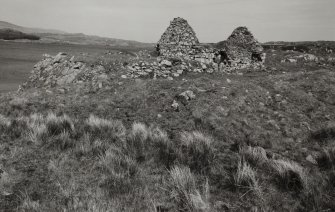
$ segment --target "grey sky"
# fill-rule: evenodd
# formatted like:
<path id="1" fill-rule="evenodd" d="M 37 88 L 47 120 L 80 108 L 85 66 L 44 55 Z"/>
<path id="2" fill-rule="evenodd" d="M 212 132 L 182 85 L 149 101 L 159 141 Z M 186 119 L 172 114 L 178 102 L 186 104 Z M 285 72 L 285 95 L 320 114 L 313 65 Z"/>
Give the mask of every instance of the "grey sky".
<path id="1" fill-rule="evenodd" d="M 258 40 L 263 42 L 273 40 L 295 41 L 300 40 L 335 40 L 335 0 L 0 0 L 0 20 L 7 21 L 19 25 L 30 27 L 49 28 L 63 30 L 69 32 L 82 32 L 86 34 L 96 35 L 147 42 L 156 42 L 174 17 L 182 17 L 188 20 L 201 42 L 218 42 L 227 38 L 234 28 L 241 26 L 247 26 L 253 33 Z"/>

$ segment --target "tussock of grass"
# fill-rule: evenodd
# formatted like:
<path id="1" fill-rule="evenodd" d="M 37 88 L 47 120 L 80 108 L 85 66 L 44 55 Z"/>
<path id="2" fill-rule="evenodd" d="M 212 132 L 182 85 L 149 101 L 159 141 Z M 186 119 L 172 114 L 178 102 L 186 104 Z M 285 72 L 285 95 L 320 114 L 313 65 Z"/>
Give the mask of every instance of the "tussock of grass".
<path id="1" fill-rule="evenodd" d="M 73 147 L 75 142 L 70 136 L 70 133 L 66 131 L 64 131 L 58 135 L 54 138 L 52 140 L 54 141 L 50 142 L 50 146 L 52 146 L 58 148 L 62 150 L 64 150 L 68 148 Z"/>
<path id="2" fill-rule="evenodd" d="M 155 128 L 150 128 L 150 130 L 149 137 L 154 146 L 158 149 L 158 157 L 161 162 L 168 168 L 173 164 L 176 158 L 175 149 L 174 143 L 170 140 L 167 133 L 159 128 L 160 127 L 153 127 Z"/>
<path id="3" fill-rule="evenodd" d="M 317 157 L 317 160 L 319 167 L 326 169 L 330 169 L 335 167 L 335 147 L 331 147 L 333 148 L 325 149 L 323 150 L 321 154 Z"/>
<path id="4" fill-rule="evenodd" d="M 36 212 L 43 211 L 40 206 L 39 202 L 35 201 L 33 201 L 30 197 L 27 192 L 23 193 L 22 194 L 22 198 L 21 196 L 22 202 L 22 203 L 18 209 L 18 211 L 29 211 Z"/>
<path id="5" fill-rule="evenodd" d="M 292 190 L 301 190 L 306 189 L 308 185 L 307 182 L 307 176 L 304 170 L 300 165 L 296 163 L 291 161 L 281 160 L 275 160 L 271 162 L 271 166 L 274 172 L 276 179 L 277 182 L 279 186 L 285 189 Z"/>
<path id="6" fill-rule="evenodd" d="M 14 98 L 9 102 L 10 106 L 14 109 L 20 109 L 24 108 L 27 104 L 28 103 L 28 99 L 20 97 L 16 97 Z"/>
<path id="7" fill-rule="evenodd" d="M 240 155 L 250 163 L 254 165 L 260 165 L 265 164 L 268 160 L 266 153 L 266 151 L 261 147 L 257 147 L 245 146 L 239 149 L 241 150 L 239 151 Z"/>
<path id="8" fill-rule="evenodd" d="M 176 204 L 178 208 L 178 211 L 209 211 L 208 195 L 208 184 L 207 182 L 204 194 L 201 194 L 197 188 L 195 176 L 192 174 L 190 169 L 186 167 L 180 167 L 176 166 L 171 169 L 170 174 L 170 179 L 169 184 L 170 194 L 172 199 Z"/>
<path id="9" fill-rule="evenodd" d="M 6 117 L 1 114 L 0 115 L 0 129 L 4 129 L 10 127 L 11 123 L 11 120 L 10 119 Z"/>
<path id="10" fill-rule="evenodd" d="M 197 131 L 193 132 L 185 132 L 181 133 L 180 142 L 180 146 L 178 154 L 178 162 L 185 165 L 189 166 L 192 170 L 200 172 L 207 172 L 214 158 L 214 154 L 213 139 L 210 137 L 205 135 Z"/>
<path id="11" fill-rule="evenodd" d="M 83 155 L 85 155 L 91 153 L 93 150 L 93 145 L 91 143 L 91 138 L 89 133 L 84 133 L 84 134 L 79 140 L 76 144 L 75 150 L 74 150 L 76 154 Z"/>
<path id="12" fill-rule="evenodd" d="M 149 136 L 149 131 L 148 127 L 144 124 L 136 122 L 134 123 L 133 123 L 131 131 L 127 139 L 127 149 L 130 153 L 131 154 L 135 155 L 137 161 L 141 162 L 145 160 L 148 154 L 148 150 L 150 149 Z"/>
<path id="13" fill-rule="evenodd" d="M 86 131 L 87 131 L 94 137 L 96 137 L 102 139 L 111 140 L 111 142 L 113 142 L 117 139 L 119 139 L 124 140 L 126 133 L 126 129 L 122 123 L 121 121 L 115 120 L 108 120 L 97 117 L 93 115 L 90 115 L 88 119 L 86 121 L 87 126 Z"/>
<path id="14" fill-rule="evenodd" d="M 124 154 L 119 148 L 111 146 L 111 148 L 107 150 L 104 154 L 99 157 L 99 164 L 102 169 L 106 171 L 106 179 L 104 183 L 110 190 L 112 194 L 121 193 L 125 193 L 130 191 L 133 185 L 134 180 L 139 172 L 139 168 L 137 163 L 134 159 L 129 156 Z"/>
<path id="15" fill-rule="evenodd" d="M 155 143 L 164 143 L 168 141 L 169 139 L 168 135 L 166 131 L 164 131 L 158 127 L 152 127 L 154 128 L 150 128 L 149 134 L 149 138 Z"/>
<path id="16" fill-rule="evenodd" d="M 26 136 L 29 140 L 37 144 L 47 144 L 48 147 L 54 147 L 59 148 L 62 150 L 73 146 L 74 141 L 71 137 L 75 130 L 74 124 L 69 116 L 65 115 L 57 116 L 53 113 L 49 113 L 45 119 L 42 114 L 34 114 L 29 117 L 26 121 L 28 130 L 27 128 Z"/>
<path id="17" fill-rule="evenodd" d="M 27 126 L 26 120 L 23 118 L 21 118 L 11 119 L 0 114 L 0 136 L 5 136 L 11 139 L 15 139 L 20 137 L 25 130 L 26 130 Z"/>
<path id="18" fill-rule="evenodd" d="M 330 139 L 334 139 L 335 137 L 335 123 L 330 123 L 329 125 L 318 129 L 312 132 L 311 133 L 311 138 L 316 139 L 314 140 L 322 141 Z"/>
<path id="19" fill-rule="evenodd" d="M 36 144 L 39 144 L 45 141 L 48 137 L 48 132 L 43 116 L 40 114 L 34 114 L 30 116 L 27 122 L 28 128 L 26 135 L 26 136 L 28 139 L 29 140 Z"/>
<path id="20" fill-rule="evenodd" d="M 236 186 L 241 187 L 245 187 L 253 190 L 257 192 L 260 192 L 261 190 L 259 186 L 258 181 L 256 178 L 256 174 L 254 170 L 252 168 L 245 160 L 241 159 L 238 164 L 237 170 L 236 174 L 234 178 Z"/>
<path id="21" fill-rule="evenodd" d="M 74 131 L 74 125 L 72 121 L 69 116 L 65 115 L 59 116 L 57 116 L 53 113 L 49 113 L 47 117 L 46 118 L 46 125 L 48 132 L 49 135 L 51 136 L 55 136 L 60 134 L 64 132 L 68 132 L 70 133 Z"/>
<path id="22" fill-rule="evenodd" d="M 136 122 L 134 124 L 133 122 L 131 134 L 134 140 L 138 140 L 140 142 L 144 142 L 148 139 L 149 135 L 149 131 L 146 125 L 142 123 Z"/>

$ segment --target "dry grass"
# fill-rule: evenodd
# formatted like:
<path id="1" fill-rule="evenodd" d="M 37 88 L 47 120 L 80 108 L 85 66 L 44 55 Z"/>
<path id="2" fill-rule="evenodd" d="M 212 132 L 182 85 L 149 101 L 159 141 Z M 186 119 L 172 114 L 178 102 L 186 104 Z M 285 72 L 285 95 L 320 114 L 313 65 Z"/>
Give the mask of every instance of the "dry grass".
<path id="1" fill-rule="evenodd" d="M 18 211 L 26 211 L 37 212 L 41 212 L 44 210 L 42 210 L 40 205 L 38 201 L 35 201 L 31 200 L 31 199 L 27 192 L 22 193 L 22 197 L 21 195 L 22 203 L 18 209 Z"/>
<path id="2" fill-rule="evenodd" d="M 316 140 L 318 141 L 325 142 L 326 140 L 333 139 L 335 138 L 335 122 L 330 122 L 332 123 L 328 123 L 327 126 L 323 126 L 311 132 L 311 138 Z"/>
<path id="3" fill-rule="evenodd" d="M 245 146 L 241 148 L 240 148 L 239 152 L 241 156 L 245 159 L 250 163 L 254 165 L 262 165 L 268 162 L 268 157 L 267 159 L 266 151 L 261 147 L 257 147 Z"/>
<path id="4" fill-rule="evenodd" d="M 186 167 L 181 167 L 175 166 L 177 167 L 172 168 L 170 172 L 170 178 L 169 185 L 170 193 L 171 197 L 178 207 L 178 211 L 210 211 L 210 208 L 208 200 L 208 184 L 207 182 L 204 191 L 206 192 L 200 193 L 197 187 L 196 180 L 195 176 L 192 174 L 190 169 Z"/>
<path id="5" fill-rule="evenodd" d="M 10 105 L 13 109 L 20 109 L 24 108 L 27 103 L 28 103 L 28 99 L 26 98 L 18 97 L 13 98 L 9 103 Z"/>
<path id="6" fill-rule="evenodd" d="M 321 153 L 317 158 L 318 166 L 324 169 L 333 169 L 335 166 L 335 147 L 330 147 L 332 148 L 324 149 Z"/>
<path id="7" fill-rule="evenodd" d="M 21 129 L 22 131 L 26 131 L 25 135 L 27 139 L 31 141 L 36 144 L 40 144 L 47 145 L 47 147 L 54 147 L 63 150 L 74 145 L 74 141 L 70 136 L 74 134 L 75 128 L 74 124 L 70 117 L 66 115 L 57 116 L 53 113 L 49 113 L 46 118 L 40 114 L 34 114 L 29 117 L 25 119 L 27 125 L 27 129 Z"/>
<path id="8" fill-rule="evenodd" d="M 252 190 L 258 194 L 262 193 L 261 192 L 261 191 L 258 181 L 256 177 L 256 173 L 248 163 L 243 159 L 241 159 L 238 164 L 236 174 L 234 177 L 235 185 L 238 187 L 243 188 L 247 188 Z"/>
<path id="9" fill-rule="evenodd" d="M 111 143 L 115 142 L 117 140 L 124 140 L 126 135 L 126 129 L 124 126 L 121 121 L 115 120 L 108 120 L 97 117 L 91 114 L 87 120 L 86 119 L 86 124 L 87 126 L 86 131 L 88 132 L 94 137 L 109 141 Z"/>
<path id="10" fill-rule="evenodd" d="M 147 126 L 145 124 L 136 122 L 134 123 L 133 123 L 131 131 L 128 136 L 127 141 L 127 151 L 129 151 L 129 154 L 134 155 L 136 159 L 138 162 L 142 162 L 147 159 L 149 151 L 151 148 L 151 144 L 149 141 L 149 130 Z"/>
<path id="11" fill-rule="evenodd" d="M 307 176 L 306 173 L 302 167 L 298 164 L 294 162 L 285 160 L 273 160 L 270 165 L 272 168 L 274 172 L 276 179 L 278 185 L 284 189 L 293 190 L 303 190 L 308 188 Z"/>
<path id="12" fill-rule="evenodd" d="M 66 132 L 70 133 L 74 132 L 74 125 L 72 121 L 69 116 L 65 115 L 59 116 L 57 116 L 53 113 L 49 113 L 45 121 L 49 136 L 55 136 L 60 134 L 64 132 Z"/>
<path id="13" fill-rule="evenodd" d="M 131 135 L 133 139 L 133 140 L 137 140 L 139 142 L 143 143 L 148 139 L 149 135 L 149 131 L 146 125 L 142 123 L 136 122 L 132 125 Z"/>
<path id="14" fill-rule="evenodd" d="M 116 195 L 114 194 L 126 193 L 130 191 L 134 185 L 134 181 L 136 177 L 139 172 L 139 167 L 137 163 L 133 158 L 129 156 L 124 154 L 120 149 L 112 145 L 105 153 L 99 157 L 99 166 L 105 170 L 105 174 L 106 178 L 104 183 L 110 190 L 111 194 Z"/>
<path id="15" fill-rule="evenodd" d="M 176 152 L 175 145 L 169 138 L 167 133 L 163 130 L 158 127 L 152 127 L 151 129 L 150 127 L 149 137 L 155 149 L 158 149 L 158 157 L 160 162 L 164 164 L 167 168 L 170 168 L 173 164 L 176 158 Z"/>
<path id="16" fill-rule="evenodd" d="M 178 149 L 179 150 L 178 155 L 178 162 L 185 165 L 189 166 L 192 170 L 200 172 L 206 172 L 209 170 L 210 166 L 214 159 L 215 154 L 214 153 L 215 150 L 213 146 L 213 140 L 211 137 L 207 136 L 200 132 L 196 131 L 192 132 L 185 132 L 181 133 L 180 142 Z"/>
<path id="17" fill-rule="evenodd" d="M 45 141 L 48 136 L 47 132 L 47 128 L 45 123 L 44 118 L 41 114 L 32 114 L 28 119 L 27 123 L 28 125 L 26 136 L 29 140 L 36 144 L 40 144 Z"/>
<path id="18" fill-rule="evenodd" d="M 0 127 L 6 128 L 10 127 L 11 123 L 11 120 L 10 119 L 6 117 L 1 114 L 0 115 Z"/>
<path id="19" fill-rule="evenodd" d="M 84 155 L 88 154 L 92 152 L 94 148 L 91 141 L 91 137 L 89 133 L 84 133 L 84 134 L 79 140 L 76 144 L 75 150 L 74 150 L 76 154 L 83 155 Z"/>

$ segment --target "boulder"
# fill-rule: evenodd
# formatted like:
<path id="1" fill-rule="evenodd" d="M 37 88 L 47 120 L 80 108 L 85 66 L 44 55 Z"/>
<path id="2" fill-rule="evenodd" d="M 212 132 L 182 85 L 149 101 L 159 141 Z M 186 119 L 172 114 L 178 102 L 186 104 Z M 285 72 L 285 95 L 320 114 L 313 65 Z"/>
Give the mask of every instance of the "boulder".
<path id="1" fill-rule="evenodd" d="M 188 90 L 186 91 L 185 91 L 178 95 L 179 98 L 184 100 L 189 101 L 196 98 L 196 95 L 192 92 L 194 91 Z"/>
<path id="2" fill-rule="evenodd" d="M 167 60 L 162 60 L 160 63 L 160 64 L 165 66 L 170 67 L 172 66 L 172 62 L 171 62 Z"/>

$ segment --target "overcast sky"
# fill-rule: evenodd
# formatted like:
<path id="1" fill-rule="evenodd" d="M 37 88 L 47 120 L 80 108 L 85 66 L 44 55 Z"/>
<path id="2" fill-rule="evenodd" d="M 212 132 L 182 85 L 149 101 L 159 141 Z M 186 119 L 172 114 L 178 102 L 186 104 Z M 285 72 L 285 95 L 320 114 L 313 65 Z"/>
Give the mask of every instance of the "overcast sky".
<path id="1" fill-rule="evenodd" d="M 225 40 L 234 29 L 239 26 L 247 26 L 260 42 L 276 40 L 290 41 L 305 40 L 335 40 L 335 0 L 0 0 L 0 20 L 10 22 L 21 26 L 55 29 L 71 32 L 81 32 L 87 34 L 148 42 L 157 42 L 162 34 L 168 26 L 170 21 L 175 17 L 181 17 L 186 18 L 197 34 L 200 42 L 216 42 Z"/>

